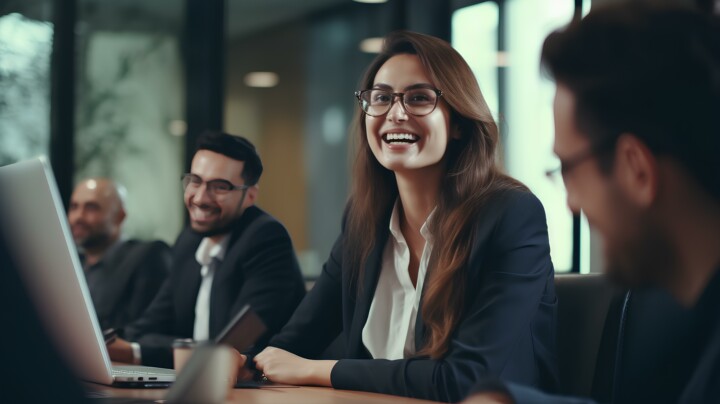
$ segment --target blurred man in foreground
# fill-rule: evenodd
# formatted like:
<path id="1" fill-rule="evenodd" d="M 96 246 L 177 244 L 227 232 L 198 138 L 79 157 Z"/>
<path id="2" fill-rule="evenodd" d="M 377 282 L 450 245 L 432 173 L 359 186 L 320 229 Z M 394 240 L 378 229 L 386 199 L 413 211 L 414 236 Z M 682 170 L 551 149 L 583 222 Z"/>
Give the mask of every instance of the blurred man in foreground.
<path id="1" fill-rule="evenodd" d="M 543 47 L 543 64 L 556 81 L 557 89 L 554 105 L 556 132 L 554 150 L 561 162 L 560 170 L 568 192 L 568 205 L 575 214 L 582 210 L 603 239 L 607 275 L 618 283 L 630 287 L 656 286 L 667 290 L 677 302 L 696 311 L 708 326 L 708 338 L 699 361 L 680 395 L 679 403 L 720 403 L 720 174 L 720 24 L 716 17 L 683 8 L 623 3 L 594 10 L 581 21 L 548 36 Z M 585 403 L 591 400 L 546 395 L 536 390 L 501 382 L 479 385 L 467 403 Z"/>

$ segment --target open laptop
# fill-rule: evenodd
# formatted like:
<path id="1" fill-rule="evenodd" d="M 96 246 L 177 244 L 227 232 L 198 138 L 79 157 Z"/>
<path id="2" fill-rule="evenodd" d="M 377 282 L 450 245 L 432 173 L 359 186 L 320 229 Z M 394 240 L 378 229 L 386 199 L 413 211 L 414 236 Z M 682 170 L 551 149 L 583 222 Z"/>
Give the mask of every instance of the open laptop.
<path id="1" fill-rule="evenodd" d="M 175 380 L 174 370 L 139 366 L 112 366 L 109 357 L 75 246 L 71 234 L 54 176 L 47 160 L 43 156 L 35 159 L 0 167 L 0 222 L 21 277 L 48 332 L 66 361 L 82 380 L 108 385 L 130 387 L 166 387 Z"/>

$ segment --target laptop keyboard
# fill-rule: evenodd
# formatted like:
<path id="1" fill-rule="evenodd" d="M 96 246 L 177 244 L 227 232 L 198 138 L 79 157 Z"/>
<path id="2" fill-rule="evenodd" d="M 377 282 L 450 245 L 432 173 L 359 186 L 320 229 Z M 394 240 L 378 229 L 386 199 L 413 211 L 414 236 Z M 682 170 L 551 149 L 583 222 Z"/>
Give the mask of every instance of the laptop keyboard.
<path id="1" fill-rule="evenodd" d="M 154 371 L 150 369 L 136 370 L 125 368 L 113 368 L 111 373 L 115 376 L 167 376 L 168 374 L 172 374 L 172 371 Z"/>

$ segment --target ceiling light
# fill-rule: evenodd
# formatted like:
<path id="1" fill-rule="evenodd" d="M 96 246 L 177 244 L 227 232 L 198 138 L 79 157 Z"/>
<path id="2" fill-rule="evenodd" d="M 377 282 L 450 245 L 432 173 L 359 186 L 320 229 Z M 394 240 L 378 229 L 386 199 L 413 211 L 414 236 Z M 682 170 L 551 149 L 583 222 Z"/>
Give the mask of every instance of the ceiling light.
<path id="1" fill-rule="evenodd" d="M 275 87 L 279 81 L 279 77 L 276 73 L 272 72 L 251 72 L 246 74 L 244 78 L 244 83 L 249 87 L 255 87 L 264 88 Z"/>
<path id="2" fill-rule="evenodd" d="M 389 0 L 353 0 L 360 3 L 376 4 L 383 3 L 384 3 L 388 1 Z"/>
<path id="3" fill-rule="evenodd" d="M 383 38 L 379 37 L 374 37 L 372 38 L 367 38 L 361 41 L 359 45 L 360 51 L 367 53 L 378 53 L 381 51 L 383 44 Z"/>
<path id="4" fill-rule="evenodd" d="M 187 126 L 186 122 L 183 120 L 171 120 L 168 124 L 168 130 L 172 135 L 177 136 L 183 136 L 186 134 Z"/>

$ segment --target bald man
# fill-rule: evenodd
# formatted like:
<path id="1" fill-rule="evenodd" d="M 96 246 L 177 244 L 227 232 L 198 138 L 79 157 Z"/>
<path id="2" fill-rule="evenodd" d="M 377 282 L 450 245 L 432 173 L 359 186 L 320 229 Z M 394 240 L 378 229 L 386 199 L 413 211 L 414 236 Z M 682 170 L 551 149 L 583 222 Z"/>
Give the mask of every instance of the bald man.
<path id="1" fill-rule="evenodd" d="M 112 328 L 119 329 L 138 318 L 154 297 L 169 272 L 170 258 L 170 248 L 162 241 L 143 242 L 136 240 L 124 240 L 121 236 L 121 227 L 126 215 L 124 204 L 124 193 L 114 181 L 106 178 L 91 178 L 81 181 L 76 187 L 71 198 L 68 217 L 73 237 L 80 252 L 84 271 L 100 324 L 103 329 Z"/>

